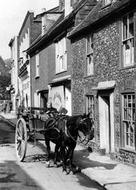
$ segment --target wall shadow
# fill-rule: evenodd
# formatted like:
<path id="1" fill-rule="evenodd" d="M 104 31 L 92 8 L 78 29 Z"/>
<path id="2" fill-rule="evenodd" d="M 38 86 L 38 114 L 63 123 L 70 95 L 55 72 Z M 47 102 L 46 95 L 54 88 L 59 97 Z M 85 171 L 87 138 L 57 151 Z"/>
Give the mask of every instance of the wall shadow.
<path id="1" fill-rule="evenodd" d="M 75 150 L 74 153 L 74 163 L 83 169 L 93 167 L 91 168 L 96 167 L 104 167 L 106 169 L 111 170 L 115 168 L 116 166 L 116 164 L 105 163 L 97 161 L 91 160 L 87 157 L 91 154 L 90 153 L 87 149 L 83 149 L 81 150 Z"/>
<path id="2" fill-rule="evenodd" d="M 28 190 L 43 190 L 43 188 L 38 185 L 28 174 L 22 170 L 20 166 L 15 163 L 15 161 L 5 161 L 4 163 L 0 163 L 0 189 L 2 190 L 6 189 L 6 190 L 10 189 L 19 190 L 17 189 Z"/>

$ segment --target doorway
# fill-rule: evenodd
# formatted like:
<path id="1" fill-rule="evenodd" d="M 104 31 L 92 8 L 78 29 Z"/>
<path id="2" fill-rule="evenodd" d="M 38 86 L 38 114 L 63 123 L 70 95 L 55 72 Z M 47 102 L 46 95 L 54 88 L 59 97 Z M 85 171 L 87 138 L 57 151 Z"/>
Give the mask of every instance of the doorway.
<path id="1" fill-rule="evenodd" d="M 100 92 L 98 97 L 99 107 L 99 117 L 100 135 L 100 147 L 101 149 L 105 149 L 106 153 L 109 153 L 114 151 L 114 112 L 113 97 L 113 93 L 109 93 L 105 91 L 105 92 L 101 93 Z"/>

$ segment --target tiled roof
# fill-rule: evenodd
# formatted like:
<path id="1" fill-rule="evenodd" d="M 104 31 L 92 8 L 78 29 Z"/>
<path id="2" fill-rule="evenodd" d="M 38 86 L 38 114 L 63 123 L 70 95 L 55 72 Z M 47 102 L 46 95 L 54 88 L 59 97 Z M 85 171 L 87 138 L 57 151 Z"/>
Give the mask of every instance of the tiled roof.
<path id="1" fill-rule="evenodd" d="M 48 30 L 44 36 L 40 37 L 29 47 L 27 51 L 29 54 L 36 50 L 42 46 L 43 46 L 43 42 L 45 45 L 45 40 L 46 42 L 50 40 L 50 39 L 52 40 L 56 37 L 57 37 L 58 33 L 59 35 L 61 31 L 62 33 L 64 29 L 64 32 L 70 25 L 72 23 L 75 16 L 78 12 L 80 10 L 85 6 L 83 5 L 88 5 L 88 9 L 92 10 L 92 6 L 90 9 L 88 2 L 90 2 L 90 0 L 81 0 L 76 6 L 72 12 L 68 15 L 65 18 L 64 16 L 64 12 L 49 30 Z M 96 2 L 96 0 L 91 0 L 91 2 Z M 84 16 L 83 14 L 82 16 Z"/>
<path id="2" fill-rule="evenodd" d="M 102 0 L 100 0 L 97 4 L 83 21 L 70 32 L 68 36 L 70 38 L 72 38 L 78 34 L 82 31 L 88 28 L 89 27 L 93 26 L 93 25 L 98 23 L 100 21 L 105 20 L 103 19 L 108 18 L 108 16 L 114 13 L 116 13 L 122 9 L 126 7 L 132 5 L 130 6 L 136 5 L 136 0 L 117 0 L 113 2 L 108 6 L 104 7 L 103 6 Z"/>

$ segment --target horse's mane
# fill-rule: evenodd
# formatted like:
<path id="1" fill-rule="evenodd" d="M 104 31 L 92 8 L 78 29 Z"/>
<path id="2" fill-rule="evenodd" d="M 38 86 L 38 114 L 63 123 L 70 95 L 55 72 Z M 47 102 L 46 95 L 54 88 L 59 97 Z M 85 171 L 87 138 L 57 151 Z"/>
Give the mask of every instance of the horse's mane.
<path id="1" fill-rule="evenodd" d="M 77 115 L 73 116 L 69 116 L 68 120 L 67 121 L 67 126 L 72 126 L 77 125 L 78 121 L 82 118 L 82 115 Z"/>

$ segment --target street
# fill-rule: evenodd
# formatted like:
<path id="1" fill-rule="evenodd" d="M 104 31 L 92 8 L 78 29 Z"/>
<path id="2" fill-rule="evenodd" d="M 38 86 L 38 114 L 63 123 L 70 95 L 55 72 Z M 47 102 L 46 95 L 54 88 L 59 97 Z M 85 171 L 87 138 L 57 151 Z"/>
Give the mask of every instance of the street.
<path id="1" fill-rule="evenodd" d="M 36 147 L 34 144 L 28 144 L 27 154 L 24 162 L 20 163 L 16 158 L 16 154 L 14 146 L 14 135 L 15 133 L 14 128 L 9 125 L 1 120 L 0 123 L 0 190 L 9 190 L 7 189 L 14 190 L 32 190 L 69 190 L 102 190 L 103 188 L 99 186 L 96 182 L 92 181 L 81 173 L 74 175 L 73 174 L 67 175 L 66 174 L 62 172 L 62 168 L 61 167 L 57 168 L 53 167 L 48 168 L 45 162 L 46 150 L 42 143 L 37 143 Z"/>

